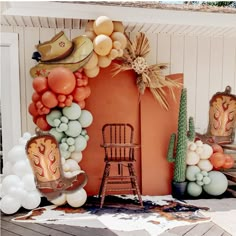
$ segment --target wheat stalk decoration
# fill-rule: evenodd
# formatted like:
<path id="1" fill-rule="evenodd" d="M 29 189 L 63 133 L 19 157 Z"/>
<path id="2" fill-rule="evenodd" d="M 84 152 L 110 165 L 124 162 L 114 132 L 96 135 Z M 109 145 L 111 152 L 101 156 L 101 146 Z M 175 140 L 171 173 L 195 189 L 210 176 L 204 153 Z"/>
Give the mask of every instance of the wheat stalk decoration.
<path id="1" fill-rule="evenodd" d="M 146 88 L 149 88 L 154 97 L 161 105 L 163 107 L 168 110 L 169 106 L 166 98 L 166 94 L 163 87 L 168 87 L 170 90 L 173 98 L 175 99 L 175 95 L 173 89 L 173 88 L 177 87 L 181 87 L 182 83 L 173 80 L 162 74 L 163 69 L 168 68 L 166 63 L 150 65 L 150 67 L 147 63 L 145 57 L 150 51 L 150 47 L 148 39 L 143 32 L 137 35 L 136 39 L 132 43 L 128 38 L 128 43 L 123 55 L 121 59 L 121 63 L 113 63 L 113 69 L 112 71 L 114 76 L 119 73 L 126 70 L 134 70 L 137 75 L 136 83 L 140 94 L 144 94 Z"/>

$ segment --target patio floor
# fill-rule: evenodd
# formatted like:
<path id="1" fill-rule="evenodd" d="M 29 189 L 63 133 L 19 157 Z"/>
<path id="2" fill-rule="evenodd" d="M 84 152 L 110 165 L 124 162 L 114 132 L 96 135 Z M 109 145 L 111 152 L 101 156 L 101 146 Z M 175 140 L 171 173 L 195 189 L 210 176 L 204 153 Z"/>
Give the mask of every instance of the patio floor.
<path id="1" fill-rule="evenodd" d="M 42 235 L 59 236 L 73 236 L 71 235 L 80 236 L 113 236 L 117 235 L 122 236 L 148 236 L 149 234 L 144 230 L 128 232 L 120 231 L 112 231 L 108 229 L 94 228 L 73 226 L 63 225 L 47 224 L 29 223 L 20 223 L 12 222 L 11 219 L 20 215 L 24 215 L 29 212 L 23 208 L 16 214 L 9 216 L 1 213 L 1 236 L 15 236 L 19 235 L 26 236 L 38 236 Z M 234 235 L 227 232 L 224 227 L 220 227 L 216 222 L 210 221 L 209 222 L 176 227 L 166 231 L 158 235 L 163 236 L 219 236 L 236 236 L 236 232 Z M 210 208 L 210 212 L 223 212 L 223 218 L 227 225 L 227 220 L 232 220 L 233 215 L 230 215 L 230 210 L 236 210 L 236 199 L 231 197 L 230 198 L 228 194 L 227 198 L 221 199 L 210 199 L 188 200 L 185 202 L 199 206 L 206 206 Z M 234 218 L 235 224 L 236 226 L 236 218 Z"/>

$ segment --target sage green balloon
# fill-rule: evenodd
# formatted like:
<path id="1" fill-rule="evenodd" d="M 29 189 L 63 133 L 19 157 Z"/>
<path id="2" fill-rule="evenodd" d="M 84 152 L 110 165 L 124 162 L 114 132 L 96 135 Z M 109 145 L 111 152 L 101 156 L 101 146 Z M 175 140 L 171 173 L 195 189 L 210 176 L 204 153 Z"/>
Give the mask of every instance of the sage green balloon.
<path id="1" fill-rule="evenodd" d="M 211 182 L 210 183 L 203 186 L 204 191 L 210 195 L 214 196 L 218 196 L 224 193 L 226 190 L 228 186 L 228 181 L 225 175 L 222 173 L 218 171 L 210 171 L 208 175 L 208 176 L 211 180 Z"/>
<path id="2" fill-rule="evenodd" d="M 69 119 L 70 120 L 75 120 L 79 118 L 81 114 L 81 109 L 79 105 L 75 103 L 72 103 L 71 106 L 66 107 L 65 106 L 62 110 L 63 115 Z"/>
<path id="3" fill-rule="evenodd" d="M 62 115 L 61 111 L 57 110 L 51 110 L 51 111 L 47 116 L 46 114 L 46 119 L 49 125 L 53 127 L 56 127 L 56 124 L 54 122 L 55 119 L 60 119 L 60 118 Z"/>
<path id="4" fill-rule="evenodd" d="M 198 166 L 194 166 L 195 165 L 191 166 L 188 166 L 186 170 L 186 179 L 190 181 L 194 181 L 196 180 L 196 176 L 199 172 L 200 173 L 201 170 L 200 169 Z"/>
<path id="5" fill-rule="evenodd" d="M 65 132 L 68 136 L 72 137 L 76 137 L 80 135 L 82 128 L 80 123 L 78 122 L 80 121 L 73 120 L 71 122 L 70 120 L 68 124 L 68 128 Z"/>
<path id="6" fill-rule="evenodd" d="M 59 143 L 60 143 L 61 139 L 64 137 L 64 133 L 63 132 L 59 132 L 55 129 L 57 128 L 52 128 L 49 132 L 50 134 L 54 136 Z"/>
<path id="7" fill-rule="evenodd" d="M 201 195 L 202 191 L 202 187 L 196 183 L 194 182 L 189 182 L 187 186 L 187 192 L 190 196 L 197 197 Z"/>

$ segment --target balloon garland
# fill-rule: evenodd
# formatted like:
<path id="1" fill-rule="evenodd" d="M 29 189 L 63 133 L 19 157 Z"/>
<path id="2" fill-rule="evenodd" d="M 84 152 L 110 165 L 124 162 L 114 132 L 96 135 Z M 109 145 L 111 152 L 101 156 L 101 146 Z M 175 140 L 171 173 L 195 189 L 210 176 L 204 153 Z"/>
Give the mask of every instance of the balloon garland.
<path id="1" fill-rule="evenodd" d="M 208 194 L 213 196 L 217 196 L 223 194 L 226 190 L 228 186 L 228 181 L 224 174 L 219 171 L 221 167 L 222 168 L 227 169 L 232 167 L 234 163 L 233 157 L 228 154 L 224 154 L 221 146 L 217 144 L 210 145 L 202 142 L 201 140 L 197 140 L 194 142 L 189 142 L 188 145 L 187 155 L 186 162 L 187 166 L 186 173 L 186 178 L 188 182 L 187 188 L 187 192 L 190 196 L 197 197 L 201 195 L 204 190 Z"/>
<path id="2" fill-rule="evenodd" d="M 109 66 L 113 60 L 119 57 L 122 57 L 127 44 L 127 39 L 124 33 L 124 27 L 122 23 L 123 22 L 113 21 L 109 18 L 105 16 L 100 16 L 94 21 L 89 21 L 86 27 L 85 31 L 85 35 L 91 39 L 93 43 L 94 49 L 93 55 L 87 63 L 83 66 L 85 75 L 89 77 L 89 78 L 93 78 L 97 76 L 100 72 L 100 68 L 105 68 Z"/>
<path id="3" fill-rule="evenodd" d="M 86 36 L 92 40 L 94 49 L 90 59 L 79 70 L 74 71 L 68 67 L 63 67 L 63 64 L 57 67 L 53 67 L 48 74 L 35 77 L 32 84 L 34 91 L 32 95 L 32 101 L 27 109 L 32 116 L 34 122 L 39 129 L 43 131 L 47 131 L 55 137 L 59 144 L 63 169 L 65 177 L 70 178 L 76 174 L 80 169 L 79 163 L 82 159 L 82 152 L 87 146 L 87 142 L 89 138 L 86 128 L 90 126 L 93 120 L 93 116 L 89 111 L 84 109 L 86 104 L 85 100 L 90 96 L 91 90 L 88 84 L 88 78 L 95 78 L 99 73 L 101 68 L 107 68 L 115 58 L 123 56 L 123 51 L 127 44 L 127 40 L 124 34 L 124 28 L 121 22 L 112 22 L 107 16 L 101 16 L 94 21 L 90 21 L 86 28 Z M 67 203 L 75 208 L 81 206 L 85 203 L 87 196 L 86 192 L 83 188 L 72 193 L 64 193 L 59 197 L 51 201 L 53 204 L 60 205 Z"/>
<path id="4" fill-rule="evenodd" d="M 13 147 L 8 153 L 4 164 L 3 171 L 4 179 L 0 185 L 1 201 L 1 211 L 6 214 L 12 214 L 18 211 L 22 207 L 29 210 L 35 208 L 39 206 L 41 201 L 41 194 L 37 189 L 34 180 L 34 175 L 31 168 L 25 152 L 25 145 L 27 141 L 31 138 L 31 134 L 25 132 L 20 139 L 18 144 Z"/>

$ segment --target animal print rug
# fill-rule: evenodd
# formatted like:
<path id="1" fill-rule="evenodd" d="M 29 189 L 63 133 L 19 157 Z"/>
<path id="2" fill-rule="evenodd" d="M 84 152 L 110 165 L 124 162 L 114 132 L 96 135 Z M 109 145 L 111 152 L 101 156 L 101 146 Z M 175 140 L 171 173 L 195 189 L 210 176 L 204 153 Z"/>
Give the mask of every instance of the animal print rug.
<path id="1" fill-rule="evenodd" d="M 102 209 L 99 208 L 99 199 L 96 197 L 88 197 L 86 204 L 79 208 L 73 208 L 68 205 L 58 206 L 52 205 L 38 208 L 33 210 L 26 215 L 12 219 L 13 221 L 20 222 L 40 223 L 51 224 L 61 224 L 84 227 L 107 228 L 111 230 L 127 231 L 144 230 L 151 235 L 158 235 L 163 232 L 174 227 L 209 221 L 211 219 L 203 215 L 198 211 L 207 211 L 208 207 L 196 206 L 177 201 L 170 196 L 159 196 L 157 197 L 143 196 L 143 200 L 144 208 L 140 208 L 137 200 L 131 196 L 107 196 L 105 199 L 105 203 Z"/>

